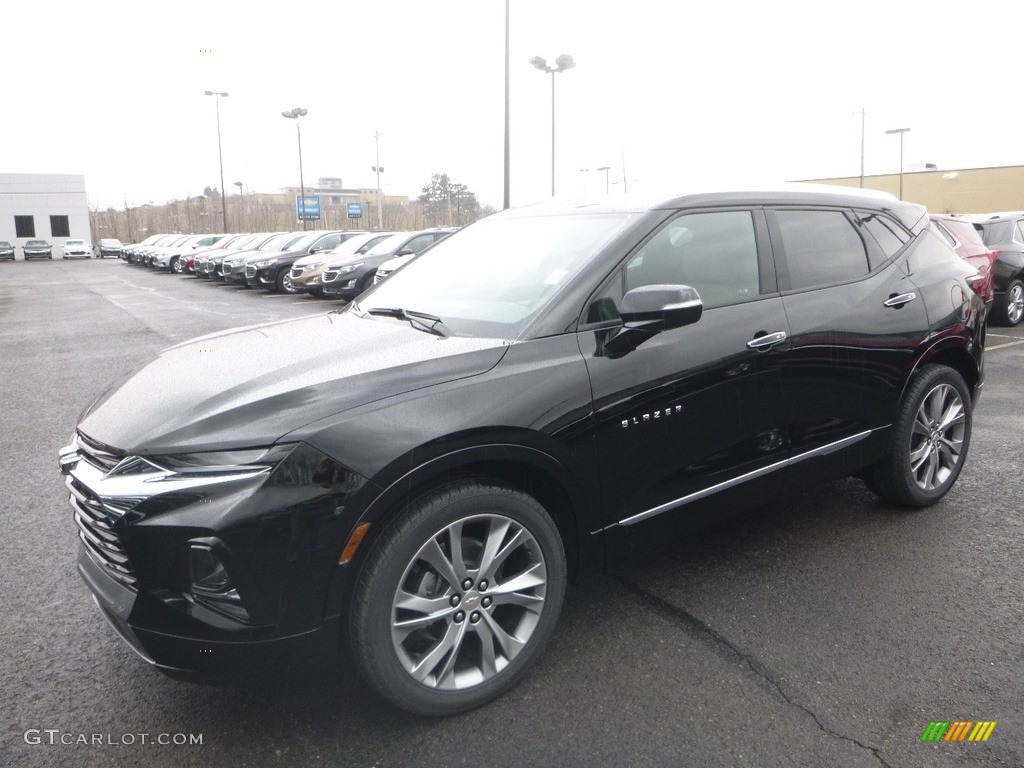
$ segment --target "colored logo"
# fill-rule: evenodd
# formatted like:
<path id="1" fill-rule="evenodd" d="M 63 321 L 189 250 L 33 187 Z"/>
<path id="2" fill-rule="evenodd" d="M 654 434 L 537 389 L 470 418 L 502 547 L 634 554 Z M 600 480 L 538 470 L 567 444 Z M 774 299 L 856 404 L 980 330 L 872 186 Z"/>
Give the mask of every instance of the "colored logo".
<path id="1" fill-rule="evenodd" d="M 998 721 L 931 721 L 923 732 L 920 741 L 925 742 L 952 741 L 988 741 Z"/>

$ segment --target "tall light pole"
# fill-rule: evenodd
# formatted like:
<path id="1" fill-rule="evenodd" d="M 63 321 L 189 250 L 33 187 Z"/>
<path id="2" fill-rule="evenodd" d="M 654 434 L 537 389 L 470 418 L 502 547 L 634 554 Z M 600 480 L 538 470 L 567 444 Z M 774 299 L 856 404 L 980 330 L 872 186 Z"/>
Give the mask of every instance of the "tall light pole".
<path id="1" fill-rule="evenodd" d="M 215 92 L 207 90 L 204 95 L 215 97 L 216 104 L 217 124 L 218 146 L 220 173 L 220 188 L 222 208 L 223 233 L 228 233 L 226 210 L 226 191 L 224 185 L 223 165 L 219 111 L 219 99 L 222 97 L 228 97 L 228 92 Z"/>
<path id="2" fill-rule="evenodd" d="M 379 139 L 382 134 L 380 131 L 375 131 L 375 153 L 376 164 L 371 168 L 376 174 L 377 206 L 378 232 L 383 230 L 382 219 L 382 200 L 380 180 L 380 175 L 384 170 L 379 161 Z"/>
<path id="3" fill-rule="evenodd" d="M 610 188 L 609 176 L 610 166 L 605 166 L 596 168 L 597 171 L 605 171 L 606 189 L 606 196 L 609 194 Z"/>
<path id="4" fill-rule="evenodd" d="M 244 208 L 244 197 L 243 182 L 237 181 L 232 184 L 239 188 L 240 201 L 239 218 L 238 227 L 239 225 L 239 232 L 245 229 L 243 218 Z"/>
<path id="5" fill-rule="evenodd" d="M 508 209 L 510 205 L 510 103 L 509 24 L 509 0 L 505 0 L 505 64 L 504 140 L 504 165 L 503 188 L 503 209 Z"/>
<path id="6" fill-rule="evenodd" d="M 555 196 L 555 82 L 555 75 L 575 67 L 575 62 L 571 55 L 563 54 L 558 56 L 553 67 L 548 64 L 545 59 L 535 56 L 530 59 L 530 63 L 543 72 L 551 74 L 552 96 L 551 125 L 552 141 L 551 158 L 552 168 L 551 177 L 552 197 Z"/>
<path id="7" fill-rule="evenodd" d="M 884 131 L 887 135 L 892 134 L 900 134 L 900 159 L 899 182 L 899 199 L 902 200 L 903 196 L 903 180 L 904 164 L 903 160 L 904 140 L 904 134 L 910 130 L 910 128 L 899 128 Z"/>
<path id="8" fill-rule="evenodd" d="M 302 159 L 300 118 L 308 114 L 308 110 L 298 107 L 291 110 L 281 112 L 282 116 L 289 119 L 294 119 L 296 122 L 298 145 L 298 150 L 300 177 L 300 197 L 299 210 L 304 232 L 307 228 L 307 221 L 305 215 L 305 201 Z"/>

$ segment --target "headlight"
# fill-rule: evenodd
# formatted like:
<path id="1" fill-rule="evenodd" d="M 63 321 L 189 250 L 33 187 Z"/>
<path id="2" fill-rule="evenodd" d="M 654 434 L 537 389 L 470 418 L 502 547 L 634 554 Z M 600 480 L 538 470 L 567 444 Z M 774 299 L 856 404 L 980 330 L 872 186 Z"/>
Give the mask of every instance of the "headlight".
<path id="1" fill-rule="evenodd" d="M 339 274 L 346 274 L 356 270 L 364 265 L 364 263 L 358 263 L 354 264 L 346 265 L 340 268 Z"/>
<path id="2" fill-rule="evenodd" d="M 271 259 L 263 260 L 255 262 L 255 266 L 258 268 L 261 268 L 273 265 L 279 260 L 275 258 Z"/>
<path id="3" fill-rule="evenodd" d="M 302 268 L 307 269 L 315 269 L 320 267 L 326 262 L 322 261 L 311 263 L 298 266 Z"/>

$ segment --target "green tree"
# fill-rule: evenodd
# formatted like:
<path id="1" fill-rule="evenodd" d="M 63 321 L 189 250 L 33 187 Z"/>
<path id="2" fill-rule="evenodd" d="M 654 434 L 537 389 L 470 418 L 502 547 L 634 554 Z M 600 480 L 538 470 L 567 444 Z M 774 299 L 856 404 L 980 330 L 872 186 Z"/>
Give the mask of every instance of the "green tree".
<path id="1" fill-rule="evenodd" d="M 480 217 L 480 205 L 475 194 L 466 185 L 452 181 L 446 173 L 433 173 L 429 182 L 422 187 L 418 200 L 422 204 L 425 226 L 463 226 L 474 221 Z"/>

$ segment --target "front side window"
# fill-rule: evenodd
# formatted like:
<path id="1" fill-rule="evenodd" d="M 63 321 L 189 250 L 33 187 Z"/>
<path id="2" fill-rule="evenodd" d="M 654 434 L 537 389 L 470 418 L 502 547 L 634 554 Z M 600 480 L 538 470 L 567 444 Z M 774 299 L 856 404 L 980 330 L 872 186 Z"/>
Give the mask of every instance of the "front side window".
<path id="1" fill-rule="evenodd" d="M 803 290 L 831 285 L 853 280 L 868 274 L 869 264 L 866 245 L 844 212 L 831 210 L 777 210 L 775 214 L 781 236 L 785 259 L 785 268 L 780 276 L 780 286 L 792 290 Z"/>
<path id="2" fill-rule="evenodd" d="M 680 215 L 666 224 L 633 256 L 608 287 L 597 296 L 588 309 L 586 322 L 600 322 L 619 318 L 618 308 L 624 294 L 634 288 L 657 284 L 686 285 L 696 289 L 705 307 L 710 308 L 737 303 L 758 297 L 760 293 L 760 276 L 755 233 L 752 215 L 749 211 L 725 211 Z"/>

